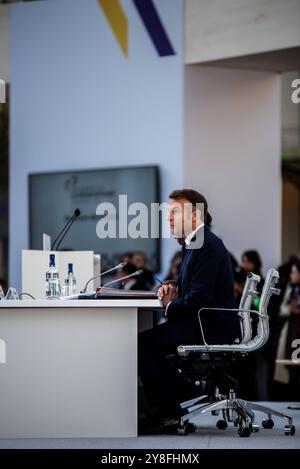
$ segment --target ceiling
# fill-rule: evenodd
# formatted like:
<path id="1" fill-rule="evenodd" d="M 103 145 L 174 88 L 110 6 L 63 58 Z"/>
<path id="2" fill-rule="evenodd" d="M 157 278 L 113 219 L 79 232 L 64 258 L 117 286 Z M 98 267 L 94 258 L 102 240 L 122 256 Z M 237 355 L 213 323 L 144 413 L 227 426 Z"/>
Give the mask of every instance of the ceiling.
<path id="1" fill-rule="evenodd" d="M 292 48 L 285 49 L 255 54 L 247 55 L 240 57 L 229 58 L 218 60 L 202 62 L 201 65 L 213 66 L 227 68 L 234 68 L 260 71 L 281 72 L 300 70 L 300 47 L 294 47 Z"/>

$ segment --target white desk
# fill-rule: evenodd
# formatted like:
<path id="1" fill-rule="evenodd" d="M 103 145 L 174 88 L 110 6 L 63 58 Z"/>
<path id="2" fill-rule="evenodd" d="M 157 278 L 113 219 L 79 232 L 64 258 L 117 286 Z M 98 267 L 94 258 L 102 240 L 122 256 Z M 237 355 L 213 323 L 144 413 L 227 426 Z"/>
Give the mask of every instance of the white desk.
<path id="1" fill-rule="evenodd" d="M 159 300 L 94 300 L 58 301 L 40 300 L 0 301 L 0 339 L 4 339 L 6 346 L 6 364 L 0 364 L 0 438 L 77 437 L 92 437 L 137 436 L 137 354 L 138 310 L 161 308 Z"/>

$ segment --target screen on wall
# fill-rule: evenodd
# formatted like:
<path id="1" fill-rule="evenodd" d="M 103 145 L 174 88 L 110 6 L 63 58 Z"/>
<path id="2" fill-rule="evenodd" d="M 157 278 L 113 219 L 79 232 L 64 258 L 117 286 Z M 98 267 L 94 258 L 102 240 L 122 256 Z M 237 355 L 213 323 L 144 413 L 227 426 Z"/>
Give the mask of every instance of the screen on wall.
<path id="1" fill-rule="evenodd" d="M 159 239 L 151 236 L 150 204 L 159 202 L 159 180 L 158 167 L 154 166 L 133 167 L 35 174 L 29 175 L 30 239 L 30 249 L 42 249 L 42 233 L 50 234 L 52 242 L 77 207 L 82 211 L 65 238 L 59 249 L 82 250 L 92 250 L 102 256 L 102 269 L 116 265 L 124 252 L 142 251 L 146 253 L 148 260 L 148 268 L 154 271 L 159 271 Z M 148 238 L 145 231 L 141 232 L 138 224 L 134 223 L 135 233 L 140 232 L 143 237 L 134 237 L 124 234 L 124 214 L 127 218 L 127 227 L 140 213 L 133 214 L 135 206 L 129 206 L 139 201 L 147 207 L 148 219 Z M 99 221 L 105 217 L 107 222 L 105 229 L 111 231 L 108 238 L 99 237 Z M 119 237 L 120 222 L 122 225 L 122 238 Z M 122 216 L 120 220 L 120 207 L 123 207 Z M 113 233 L 114 225 L 116 229 L 116 238 Z M 117 217 L 113 216 L 113 206 Z M 99 213 L 99 205 L 101 209 L 102 216 Z M 103 209 L 109 208 L 109 212 Z M 126 215 L 123 208 L 127 210 Z"/>

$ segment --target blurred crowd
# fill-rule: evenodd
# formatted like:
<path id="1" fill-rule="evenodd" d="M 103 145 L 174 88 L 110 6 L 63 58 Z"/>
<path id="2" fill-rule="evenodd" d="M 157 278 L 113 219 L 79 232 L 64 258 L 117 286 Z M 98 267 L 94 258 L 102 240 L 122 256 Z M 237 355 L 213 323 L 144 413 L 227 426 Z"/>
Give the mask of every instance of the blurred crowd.
<path id="1" fill-rule="evenodd" d="M 295 339 L 299 339 L 298 349 L 300 346 L 300 254 L 291 256 L 288 261 L 277 267 L 280 275 L 280 282 L 278 286 L 281 292 L 280 296 L 272 296 L 268 311 L 270 318 L 270 335 L 268 343 L 260 350 L 245 357 L 234 365 L 232 373 L 239 382 L 239 393 L 243 398 L 251 400 L 286 400 L 295 401 L 300 400 L 300 365 L 295 364 L 292 360 L 292 354 L 295 349 Z M 120 257 L 120 261 L 127 261 L 126 265 L 119 273 L 119 278 L 125 277 L 140 269 L 144 272 L 137 277 L 129 277 L 120 281 L 120 288 L 130 289 L 151 290 L 161 281 L 147 268 L 147 258 L 144 252 L 125 253 Z M 256 250 L 247 250 L 242 254 L 240 262 L 230 253 L 234 277 L 234 287 L 237 308 L 240 301 L 247 274 L 251 272 L 260 275 L 261 279 L 257 289 L 261 293 L 264 282 L 262 271 L 262 263 L 260 255 Z M 177 251 L 172 257 L 167 275 L 163 280 L 177 280 L 181 265 L 181 252 Z M 252 309 L 258 309 L 259 303 L 259 296 L 253 300 Z M 253 315 L 252 320 L 253 331 L 256 331 L 257 315 Z M 159 323 L 161 314 L 158 310 L 155 315 L 157 324 Z"/>

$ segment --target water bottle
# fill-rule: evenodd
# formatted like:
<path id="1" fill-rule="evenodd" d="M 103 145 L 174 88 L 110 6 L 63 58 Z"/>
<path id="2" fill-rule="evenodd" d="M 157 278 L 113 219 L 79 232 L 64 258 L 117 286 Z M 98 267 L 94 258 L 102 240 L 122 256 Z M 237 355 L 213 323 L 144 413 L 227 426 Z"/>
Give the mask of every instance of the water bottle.
<path id="1" fill-rule="evenodd" d="M 72 295 L 76 293 L 76 280 L 73 273 L 73 265 L 74 264 L 70 263 L 68 265 L 68 272 L 66 276 L 64 281 L 63 292 L 63 296 L 67 296 Z"/>
<path id="2" fill-rule="evenodd" d="M 59 274 L 55 266 L 55 255 L 50 253 L 49 268 L 46 272 L 46 298 L 49 299 L 59 299 L 61 295 L 61 291 L 59 279 Z"/>

